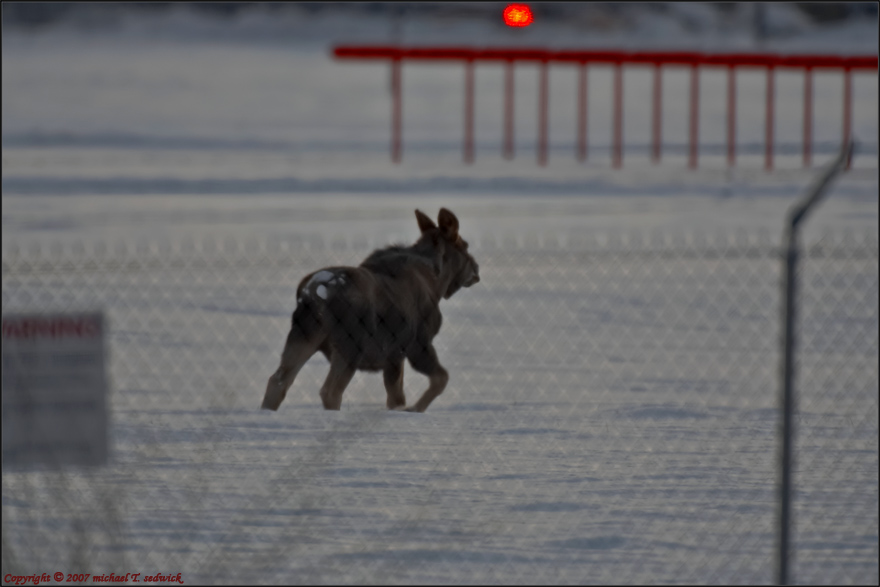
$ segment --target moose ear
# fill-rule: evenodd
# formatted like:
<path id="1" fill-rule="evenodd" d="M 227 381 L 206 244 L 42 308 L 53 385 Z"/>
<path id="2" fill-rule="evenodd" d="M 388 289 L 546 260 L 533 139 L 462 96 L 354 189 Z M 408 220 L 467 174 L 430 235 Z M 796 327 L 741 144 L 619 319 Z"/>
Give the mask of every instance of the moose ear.
<path id="1" fill-rule="evenodd" d="M 423 233 L 429 230 L 437 228 L 434 222 L 426 215 L 416 208 L 415 213 L 420 231 Z"/>
<path id="2" fill-rule="evenodd" d="M 456 216 L 449 210 L 445 208 L 441 208 L 438 217 L 439 226 L 444 237 L 450 240 L 454 240 L 458 237 L 459 222 Z"/>

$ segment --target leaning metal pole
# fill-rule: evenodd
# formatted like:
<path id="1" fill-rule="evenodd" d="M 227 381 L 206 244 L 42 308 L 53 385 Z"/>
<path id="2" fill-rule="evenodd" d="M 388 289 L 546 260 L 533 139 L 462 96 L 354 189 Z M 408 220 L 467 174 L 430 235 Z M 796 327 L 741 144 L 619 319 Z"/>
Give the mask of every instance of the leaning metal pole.
<path id="1" fill-rule="evenodd" d="M 813 206 L 819 202 L 830 183 L 846 164 L 851 155 L 854 145 L 852 141 L 844 145 L 837 157 L 816 180 L 805 197 L 790 209 L 787 221 L 785 239 L 787 243 L 783 288 L 783 329 L 781 374 L 782 384 L 780 400 L 781 404 L 781 430 L 779 496 L 778 573 L 778 585 L 788 585 L 788 563 L 792 476 L 792 447 L 794 435 L 793 424 L 793 412 L 794 350 L 795 340 L 794 336 L 796 271 L 798 255 L 798 234 L 799 226 Z"/>

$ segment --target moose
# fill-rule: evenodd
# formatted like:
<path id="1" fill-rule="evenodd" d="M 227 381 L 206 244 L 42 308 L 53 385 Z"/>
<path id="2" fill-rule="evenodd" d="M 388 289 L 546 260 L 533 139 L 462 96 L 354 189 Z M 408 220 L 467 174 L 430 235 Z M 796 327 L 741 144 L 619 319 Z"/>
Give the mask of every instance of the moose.
<path id="1" fill-rule="evenodd" d="M 357 370 L 382 371 L 389 409 L 422 412 L 442 393 L 448 382 L 448 373 L 440 363 L 432 341 L 441 328 L 440 298 L 448 299 L 463 287 L 467 288 L 479 282 L 479 266 L 468 252 L 468 243 L 459 235 L 459 220 L 450 210 L 441 207 L 437 223 L 419 210 L 414 211 L 422 236 L 410 247 L 395 245 L 374 251 L 357 267 L 334 266 L 321 269 L 305 276 L 297 287 L 297 304 L 278 368 L 268 381 L 262 405 L 262 409 L 277 410 L 302 367 L 319 350 L 330 360 L 330 370 L 319 393 L 326 410 L 340 410 L 343 392 Z M 403 386 L 404 359 L 408 359 L 412 367 L 429 378 L 429 387 L 413 406 L 407 407 Z"/>

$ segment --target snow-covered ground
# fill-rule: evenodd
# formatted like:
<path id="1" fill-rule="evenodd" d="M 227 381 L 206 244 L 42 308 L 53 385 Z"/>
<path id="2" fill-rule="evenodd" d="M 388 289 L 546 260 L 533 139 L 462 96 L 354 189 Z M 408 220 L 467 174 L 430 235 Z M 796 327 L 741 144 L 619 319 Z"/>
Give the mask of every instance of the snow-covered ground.
<path id="1" fill-rule="evenodd" d="M 816 172 L 800 169 L 801 76 L 779 72 L 776 172 L 763 172 L 764 73 L 741 73 L 737 135 L 745 146 L 732 171 L 723 158 L 725 77 L 708 71 L 702 77 L 700 170 L 685 168 L 687 73 L 670 70 L 664 79 L 664 161 L 654 168 L 648 159 L 650 74 L 636 69 L 626 71 L 625 169 L 610 170 L 610 71 L 598 66 L 590 70 L 590 160 L 583 166 L 574 161 L 575 69 L 551 68 L 550 165 L 535 165 L 537 69 L 517 67 L 517 158 L 501 159 L 501 67 L 477 66 L 476 165 L 461 164 L 462 68 L 450 65 L 404 66 L 405 161 L 390 164 L 388 66 L 333 61 L 328 52 L 334 42 L 388 42 L 388 20 L 322 13 L 305 19 L 249 13 L 230 23 L 187 14 L 125 16 L 118 27 L 94 31 L 67 22 L 38 33 L 3 30 L 3 312 L 103 308 L 109 319 L 112 463 L 101 471 L 3 472 L 3 567 L 18 574 L 66 572 L 181 574 L 186 582 L 388 582 L 753 583 L 773 581 L 781 232 L 785 215 Z M 853 130 L 863 149 L 806 223 L 800 339 L 794 578 L 798 583 L 878 582 L 878 282 L 877 75 L 856 74 Z M 456 212 L 481 268 L 481 283 L 445 302 L 438 352 L 451 377 L 449 388 L 424 415 L 385 412 L 381 377 L 365 373 L 355 376 L 339 413 L 323 412 L 316 394 L 327 368 L 322 357 L 309 361 L 277 414 L 256 409 L 282 347 L 299 277 L 326 264 L 356 264 L 375 247 L 416 238 L 415 207 L 434 215 L 442 205 Z M 573 23 L 521 34 L 471 21 L 408 17 L 395 32 L 404 43 L 513 44 L 754 50 L 745 24 L 722 27 L 704 7 L 681 4 L 695 30 L 653 12 L 588 36 Z M 766 40 L 764 50 L 861 54 L 877 51 L 876 21 L 816 27 L 774 4 L 770 20 L 789 35 Z M 814 107 L 815 166 L 833 158 L 841 133 L 841 76 L 816 73 Z M 426 381 L 409 370 L 404 383 L 411 401 Z"/>

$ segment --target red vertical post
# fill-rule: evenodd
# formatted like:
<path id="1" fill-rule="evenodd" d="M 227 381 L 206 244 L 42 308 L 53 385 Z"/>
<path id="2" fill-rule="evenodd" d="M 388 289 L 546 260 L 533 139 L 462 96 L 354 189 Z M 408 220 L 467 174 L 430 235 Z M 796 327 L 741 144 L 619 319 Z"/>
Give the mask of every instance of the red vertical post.
<path id="1" fill-rule="evenodd" d="M 615 65 L 614 75 L 613 96 L 613 127 L 612 164 L 614 168 L 620 168 L 622 164 L 622 144 L 623 110 L 623 96 L 622 63 L 618 61 Z"/>
<path id="2" fill-rule="evenodd" d="M 804 167 L 811 167 L 812 127 L 812 68 L 808 67 L 804 71 L 804 110 L 803 151 L 803 163 Z"/>
<path id="3" fill-rule="evenodd" d="M 699 113 L 699 72 L 698 65 L 695 63 L 691 65 L 690 109 L 689 142 L 689 167 L 693 169 L 697 168 L 698 148 L 698 139 L 699 135 L 698 131 Z"/>
<path id="4" fill-rule="evenodd" d="M 514 156 L 514 141 L 513 137 L 514 131 L 514 64 L 513 60 L 507 59 L 505 67 L 504 130 L 503 153 L 503 157 L 511 160 Z"/>
<path id="5" fill-rule="evenodd" d="M 542 166 L 546 165 L 547 161 L 547 122 L 548 100 L 548 62 L 542 59 L 540 67 L 539 124 L 538 149 L 538 164 Z"/>
<path id="6" fill-rule="evenodd" d="M 766 118 L 765 141 L 765 167 L 767 171 L 772 170 L 773 166 L 774 115 L 774 66 L 768 66 L 767 75 Z"/>
<path id="7" fill-rule="evenodd" d="M 474 63 L 472 59 L 468 59 L 465 63 L 465 85 L 464 122 L 465 126 L 464 133 L 464 137 L 463 156 L 465 164 L 471 164 L 474 160 L 473 130 L 474 118 Z"/>
<path id="8" fill-rule="evenodd" d="M 661 155 L 661 132 L 662 110 L 662 93 L 661 70 L 660 63 L 655 63 L 654 68 L 653 101 L 652 122 L 653 164 L 659 163 Z"/>
<path id="9" fill-rule="evenodd" d="M 392 102 L 392 138 L 391 149 L 392 161 L 395 163 L 400 163 L 402 154 L 401 129 L 402 123 L 402 102 L 401 79 L 401 60 L 398 58 L 393 58 L 391 64 L 391 80 Z"/>
<path id="10" fill-rule="evenodd" d="M 850 142 L 851 133 L 852 90 L 851 68 L 844 68 L 843 89 L 843 144 L 846 145 Z M 849 170 L 851 166 L 851 157 L 852 153 L 851 150 L 846 163 L 845 169 Z"/>
<path id="11" fill-rule="evenodd" d="M 735 163 L 735 148 L 736 126 L 736 72 L 734 66 L 731 64 L 728 68 L 728 85 L 727 108 L 728 119 L 727 120 L 727 136 L 728 142 L 727 147 L 728 165 L 732 167 Z"/>
<path id="12" fill-rule="evenodd" d="M 580 62 L 579 67 L 578 90 L 578 152 L 577 157 L 580 162 L 584 162 L 587 157 L 587 74 L 585 62 Z"/>

